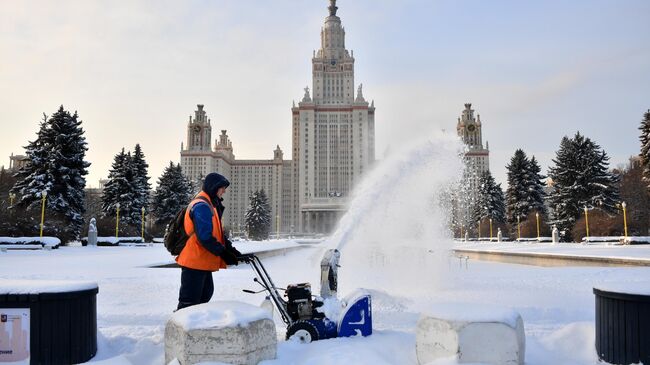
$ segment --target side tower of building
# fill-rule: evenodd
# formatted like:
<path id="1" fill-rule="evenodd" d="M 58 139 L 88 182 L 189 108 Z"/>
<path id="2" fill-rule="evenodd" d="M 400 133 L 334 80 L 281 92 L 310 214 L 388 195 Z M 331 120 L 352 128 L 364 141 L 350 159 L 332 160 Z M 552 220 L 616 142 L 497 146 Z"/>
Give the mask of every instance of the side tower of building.
<path id="1" fill-rule="evenodd" d="M 330 0 L 329 13 L 321 30 L 321 47 L 312 56 L 312 88 L 306 87 L 302 101 L 292 107 L 292 141 L 293 163 L 292 170 L 294 206 L 292 219 L 301 232 L 326 233 L 332 230 L 343 212 L 347 209 L 348 199 L 355 185 L 374 162 L 375 156 L 374 102 L 370 105 L 364 98 L 361 85 L 355 88 L 353 52 L 348 51 L 345 46 L 345 31 L 337 14 L 336 0 Z"/>
<path id="2" fill-rule="evenodd" d="M 187 129 L 186 144 L 181 144 L 181 165 L 184 174 L 193 181 L 198 181 L 212 171 L 211 166 L 212 159 L 211 142 L 211 123 L 206 114 L 203 104 L 198 104 L 194 119 L 190 116 L 187 125 Z"/>
<path id="3" fill-rule="evenodd" d="M 201 182 L 206 175 L 212 172 L 217 172 L 227 177 L 231 183 L 227 193 L 224 197 L 224 204 L 226 208 L 223 219 L 224 225 L 237 233 L 243 230 L 246 212 L 248 209 L 250 193 L 263 188 L 267 196 L 271 207 L 272 223 L 272 231 L 291 232 L 291 221 L 286 217 L 290 211 L 290 207 L 285 202 L 289 200 L 286 195 L 286 190 L 290 191 L 290 179 L 286 178 L 289 161 L 283 160 L 283 153 L 278 145 L 273 152 L 273 158 L 268 160 L 237 160 L 234 153 L 233 145 L 226 131 L 222 129 L 212 148 L 211 137 L 211 123 L 202 104 L 198 104 L 194 119 L 190 117 L 187 127 L 187 140 L 181 147 L 181 164 L 184 174 L 195 183 L 198 191 Z"/>
<path id="4" fill-rule="evenodd" d="M 489 171 L 489 146 L 487 141 L 484 148 L 482 140 L 482 123 L 480 119 L 480 115 L 474 116 L 474 111 L 471 107 L 472 103 L 466 103 L 462 115 L 458 118 L 457 127 L 457 133 L 467 148 L 464 155 L 465 171 L 465 177 L 463 181 L 468 185 L 464 187 L 468 194 L 467 196 L 470 200 L 465 204 L 466 209 L 470 209 L 477 200 L 478 196 L 479 180 L 483 172 Z M 467 211 L 462 213 L 467 217 L 471 216 L 471 212 Z"/>

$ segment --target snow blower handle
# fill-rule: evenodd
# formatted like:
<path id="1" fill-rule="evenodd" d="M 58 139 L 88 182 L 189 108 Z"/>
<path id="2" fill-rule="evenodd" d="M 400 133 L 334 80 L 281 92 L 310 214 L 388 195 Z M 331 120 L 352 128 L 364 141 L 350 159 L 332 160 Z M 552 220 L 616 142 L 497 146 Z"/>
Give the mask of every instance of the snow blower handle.
<path id="1" fill-rule="evenodd" d="M 265 291 L 267 291 L 273 302 L 281 315 L 283 321 L 287 324 L 291 323 L 291 319 L 287 311 L 286 304 L 278 292 L 278 288 L 274 284 L 266 269 L 259 258 L 253 254 L 245 254 L 238 257 L 244 262 L 250 264 L 257 276 L 254 280 L 255 281 L 262 285 Z"/>
<path id="2" fill-rule="evenodd" d="M 246 254 L 242 254 L 236 257 L 239 262 L 250 263 L 252 263 L 251 262 L 255 256 L 254 254 L 250 253 Z"/>

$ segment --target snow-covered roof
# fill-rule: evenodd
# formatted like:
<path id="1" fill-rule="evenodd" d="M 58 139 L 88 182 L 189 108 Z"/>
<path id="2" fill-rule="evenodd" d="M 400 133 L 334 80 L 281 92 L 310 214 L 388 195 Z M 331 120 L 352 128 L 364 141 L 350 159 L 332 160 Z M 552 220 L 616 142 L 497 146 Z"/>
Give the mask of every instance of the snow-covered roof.
<path id="1" fill-rule="evenodd" d="M 242 326 L 246 326 L 252 322 L 263 319 L 272 319 L 271 313 L 264 309 L 250 304 L 234 301 L 216 301 L 197 305 L 185 308 L 174 313 L 170 320 L 181 326 L 187 331 L 195 329 L 208 328 L 222 328 Z"/>
<path id="2" fill-rule="evenodd" d="M 83 281 L 44 280 L 18 279 L 0 279 L 0 294 L 30 294 L 53 293 L 73 292 L 94 289 L 98 288 L 97 282 Z"/>

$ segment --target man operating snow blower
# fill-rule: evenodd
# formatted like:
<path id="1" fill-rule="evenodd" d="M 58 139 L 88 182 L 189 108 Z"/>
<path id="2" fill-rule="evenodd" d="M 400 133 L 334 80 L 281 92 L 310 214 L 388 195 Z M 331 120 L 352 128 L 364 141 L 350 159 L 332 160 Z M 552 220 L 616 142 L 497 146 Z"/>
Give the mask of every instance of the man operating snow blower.
<path id="1" fill-rule="evenodd" d="M 185 245 L 176 259 L 182 270 L 178 305 L 177 310 L 194 305 L 209 302 L 213 294 L 214 289 L 212 273 L 233 264 L 236 265 L 239 261 L 241 254 L 224 235 L 221 220 L 225 208 L 222 203 L 222 197 L 230 183 L 225 177 L 217 173 L 210 173 L 206 177 L 201 191 L 195 197 L 184 211 L 182 219 L 182 229 L 187 238 Z"/>

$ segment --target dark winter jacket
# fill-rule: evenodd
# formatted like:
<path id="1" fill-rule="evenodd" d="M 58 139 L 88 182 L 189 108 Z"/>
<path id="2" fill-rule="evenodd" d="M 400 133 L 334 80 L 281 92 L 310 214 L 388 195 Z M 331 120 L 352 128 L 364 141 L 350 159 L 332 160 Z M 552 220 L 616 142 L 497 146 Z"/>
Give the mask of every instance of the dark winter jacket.
<path id="1" fill-rule="evenodd" d="M 185 214 L 184 221 L 184 228 L 189 237 L 185 246 L 176 260 L 179 265 L 186 268 L 205 271 L 216 271 L 227 267 L 227 263 L 223 255 L 227 256 L 227 252 L 225 246 L 225 239 L 220 219 L 216 209 L 212 205 L 211 200 L 206 192 L 201 191 L 197 196 L 190 204 Z M 212 212 L 206 221 L 202 221 L 200 218 L 206 216 L 203 214 L 197 214 L 194 220 L 189 216 L 196 204 L 200 204 L 210 208 Z M 199 236 L 195 230 L 195 225 L 202 230 L 209 225 L 211 228 L 210 237 L 205 237 L 205 233 L 201 233 L 202 239 L 199 241 Z"/>
<path id="2" fill-rule="evenodd" d="M 218 242 L 212 234 L 213 230 L 212 221 L 212 209 L 206 202 L 199 202 L 193 206 L 190 212 L 190 217 L 192 220 L 197 237 L 202 246 L 216 256 L 220 256 L 223 251 L 225 242 Z M 216 194 L 219 188 L 226 187 L 230 185 L 229 181 L 223 176 L 217 173 L 210 173 L 205 178 L 202 190 L 209 195 L 221 221 L 225 208 L 222 203 L 223 198 L 218 198 Z"/>

